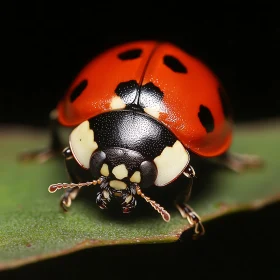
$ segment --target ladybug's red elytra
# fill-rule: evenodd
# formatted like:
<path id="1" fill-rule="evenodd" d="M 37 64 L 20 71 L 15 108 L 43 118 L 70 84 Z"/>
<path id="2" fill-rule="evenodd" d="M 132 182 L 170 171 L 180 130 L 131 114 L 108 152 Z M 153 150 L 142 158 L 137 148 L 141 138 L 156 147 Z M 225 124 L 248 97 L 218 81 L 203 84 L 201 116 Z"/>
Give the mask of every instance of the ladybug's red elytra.
<path id="1" fill-rule="evenodd" d="M 138 41 L 121 45 L 108 50 L 96 57 L 86 65 L 73 81 L 65 95 L 51 115 L 51 130 L 52 138 L 51 147 L 45 155 L 49 156 L 61 149 L 55 123 L 69 127 L 74 127 L 69 137 L 69 146 L 63 149 L 67 169 L 71 179 L 71 183 L 54 184 L 49 187 L 49 192 L 54 192 L 58 189 L 65 188 L 65 192 L 61 199 L 61 205 L 66 211 L 82 186 L 98 185 L 99 190 L 96 201 L 101 209 L 109 208 L 112 200 L 118 200 L 124 214 L 136 207 L 138 197 L 145 199 L 168 222 L 171 216 L 162 206 L 144 194 L 144 189 L 154 186 L 161 188 L 168 185 L 179 177 L 186 177 L 186 188 L 196 175 L 191 163 L 190 152 L 202 157 L 211 157 L 216 158 L 233 170 L 240 171 L 245 167 L 259 165 L 260 161 L 259 157 L 244 155 L 233 155 L 228 152 L 232 139 L 232 122 L 228 98 L 216 76 L 202 62 L 170 43 L 151 41 Z M 179 197 L 176 203 L 178 210 L 195 228 L 196 234 L 203 234 L 204 230 L 200 218 L 186 203 L 184 197 Z M 33 157 L 42 155 L 42 153 L 34 153 Z"/>

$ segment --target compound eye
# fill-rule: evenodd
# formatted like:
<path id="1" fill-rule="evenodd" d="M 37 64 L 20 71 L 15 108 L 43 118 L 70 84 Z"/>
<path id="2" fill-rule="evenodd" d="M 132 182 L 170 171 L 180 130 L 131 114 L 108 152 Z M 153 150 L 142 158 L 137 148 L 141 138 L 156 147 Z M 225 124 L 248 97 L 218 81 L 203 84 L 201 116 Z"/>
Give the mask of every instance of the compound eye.
<path id="1" fill-rule="evenodd" d="M 82 123 L 74 129 L 70 135 L 69 140 L 70 147 L 74 157 L 80 166 L 86 169 L 89 169 L 90 165 L 90 159 L 92 155 L 92 154 L 98 147 L 97 143 L 94 140 L 94 133 L 92 129 L 90 129 L 89 122 L 85 121 Z"/>
<path id="2" fill-rule="evenodd" d="M 90 169 L 91 173 L 93 176 L 93 178 L 98 178 L 101 176 L 99 175 L 108 176 L 109 174 L 109 172 L 108 165 L 104 163 L 106 158 L 106 154 L 102 151 L 96 151 L 92 156 L 90 160 Z"/>
<path id="3" fill-rule="evenodd" d="M 140 184 L 139 184 L 141 188 L 145 188 L 149 187 L 154 184 L 155 181 L 158 173 L 156 165 L 153 162 L 149 161 L 143 161 L 140 166 L 141 180 Z"/>

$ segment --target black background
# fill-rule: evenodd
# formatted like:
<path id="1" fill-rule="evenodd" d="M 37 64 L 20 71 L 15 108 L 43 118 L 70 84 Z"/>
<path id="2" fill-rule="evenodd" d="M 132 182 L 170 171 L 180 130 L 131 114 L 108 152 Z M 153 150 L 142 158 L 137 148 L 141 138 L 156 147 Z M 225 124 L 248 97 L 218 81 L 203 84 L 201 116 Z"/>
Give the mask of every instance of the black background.
<path id="1" fill-rule="evenodd" d="M 49 112 L 63 95 L 69 84 L 82 67 L 93 57 L 109 47 L 132 40 L 147 39 L 165 40 L 176 44 L 185 50 L 203 60 L 221 79 L 230 97 L 236 123 L 279 117 L 279 103 L 280 21 L 275 7 L 251 7 L 247 12 L 242 7 L 233 12 L 231 5 L 206 10 L 186 8 L 187 1 L 173 7 L 169 6 L 151 8 L 139 3 L 133 7 L 132 3 L 117 9 L 107 2 L 104 7 L 89 8 L 82 5 L 49 6 L 43 5 L 29 6 L 25 3 L 1 9 L 1 48 L 0 52 L 1 66 L 1 123 L 10 125 L 15 124 L 46 127 Z M 227 270 L 227 275 L 233 271 L 240 273 L 248 270 L 253 276 L 258 269 L 265 268 L 268 279 L 275 270 L 275 260 L 273 254 L 279 250 L 279 205 L 273 205 L 255 213 L 243 213 L 220 219 L 208 224 L 206 237 L 199 241 L 193 242 L 188 234 L 183 235 L 182 240 L 174 244 L 145 245 L 90 249 L 64 257 L 29 265 L 3 274 L 8 277 L 23 275 L 33 276 L 36 272 L 42 276 L 51 277 L 61 271 L 66 275 L 84 272 L 91 277 L 115 275 L 122 278 L 132 278 L 140 273 L 153 269 L 157 276 L 165 275 L 167 268 L 180 272 L 183 277 L 197 277 L 203 273 L 214 274 Z M 117 263 L 118 267 L 111 268 Z"/>

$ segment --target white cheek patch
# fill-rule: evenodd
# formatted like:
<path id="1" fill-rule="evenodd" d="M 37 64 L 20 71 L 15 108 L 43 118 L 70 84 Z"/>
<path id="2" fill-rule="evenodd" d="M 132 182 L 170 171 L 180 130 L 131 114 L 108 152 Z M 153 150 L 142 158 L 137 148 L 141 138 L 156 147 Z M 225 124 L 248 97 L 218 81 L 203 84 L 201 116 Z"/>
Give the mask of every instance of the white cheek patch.
<path id="1" fill-rule="evenodd" d="M 172 147 L 166 147 L 159 156 L 154 159 L 156 165 L 158 170 L 158 174 L 154 184 L 157 186 L 162 186 L 166 185 L 178 177 L 184 170 L 188 164 L 190 159 L 189 153 L 185 149 L 181 143 L 177 140 Z"/>
<path id="2" fill-rule="evenodd" d="M 119 165 L 113 168 L 112 172 L 115 176 L 117 179 L 121 180 L 126 177 L 128 176 L 128 171 L 125 166 L 126 165 L 123 164 Z"/>
<path id="3" fill-rule="evenodd" d="M 159 118 L 160 110 L 158 107 L 148 107 L 144 108 L 144 111 L 148 114 L 158 119 Z"/>
<path id="4" fill-rule="evenodd" d="M 74 157 L 76 160 L 83 168 L 88 169 L 89 167 L 90 158 L 92 154 L 98 147 L 97 143 L 94 140 L 94 133 L 92 129 L 90 129 L 89 122 L 85 121 L 82 123 L 74 129 L 70 135 L 69 140 L 70 147 Z"/>
<path id="5" fill-rule="evenodd" d="M 113 109 L 122 109 L 126 107 L 126 105 L 122 99 L 118 96 L 114 96 L 116 97 L 113 97 L 110 104 L 110 108 Z"/>

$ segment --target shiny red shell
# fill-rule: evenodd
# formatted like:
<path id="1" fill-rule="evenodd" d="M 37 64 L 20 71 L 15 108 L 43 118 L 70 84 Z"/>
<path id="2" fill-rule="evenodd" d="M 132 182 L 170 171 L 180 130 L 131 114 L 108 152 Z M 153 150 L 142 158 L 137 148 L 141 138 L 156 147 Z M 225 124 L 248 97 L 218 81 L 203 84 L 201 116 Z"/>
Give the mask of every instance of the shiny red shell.
<path id="1" fill-rule="evenodd" d="M 184 145 L 188 149 L 199 155 L 209 157 L 218 155 L 226 151 L 230 146 L 232 137 L 232 122 L 227 113 L 227 97 L 222 90 L 222 86 L 216 76 L 201 62 L 177 47 L 169 43 L 161 43 L 153 41 L 139 41 L 118 46 L 101 54 L 88 63 L 77 76 L 68 90 L 65 96 L 58 105 L 58 121 L 65 126 L 74 126 L 101 113 L 112 110 L 111 105 L 112 99 L 117 96 L 115 92 L 117 85 L 125 81 L 136 80 L 141 86 L 151 82 L 164 93 L 158 119 L 170 129 Z M 210 111 L 213 124 L 211 131 L 207 130 L 202 124 L 199 114 L 201 106 Z M 130 50 L 141 50 L 141 55 L 135 59 L 121 60 L 117 55 Z M 166 56 L 174 58 L 182 64 L 178 72 L 174 71 L 163 62 Z M 73 91 L 83 80 L 87 80 L 87 85 L 75 101 L 71 102 L 70 98 Z"/>

